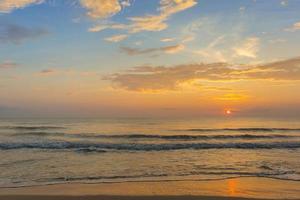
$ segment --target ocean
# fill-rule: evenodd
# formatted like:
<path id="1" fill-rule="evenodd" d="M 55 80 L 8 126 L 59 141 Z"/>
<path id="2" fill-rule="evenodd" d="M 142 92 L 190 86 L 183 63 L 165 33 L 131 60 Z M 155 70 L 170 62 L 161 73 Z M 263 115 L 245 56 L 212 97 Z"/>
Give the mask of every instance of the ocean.
<path id="1" fill-rule="evenodd" d="M 0 187 L 14 187 L 55 184 L 60 183 L 87 183 L 157 181 L 172 181 L 191 180 L 202 181 L 226 179 L 236 177 L 263 177 L 296 181 L 300 181 L 300 121 L 294 120 L 255 119 L 226 117 L 228 118 L 184 119 L 49 119 L 0 119 Z"/>

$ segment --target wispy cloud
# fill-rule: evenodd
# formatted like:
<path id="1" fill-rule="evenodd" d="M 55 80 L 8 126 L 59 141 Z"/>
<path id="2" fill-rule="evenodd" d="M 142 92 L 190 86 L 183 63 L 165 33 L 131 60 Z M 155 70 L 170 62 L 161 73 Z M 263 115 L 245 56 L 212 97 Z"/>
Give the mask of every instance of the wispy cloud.
<path id="1" fill-rule="evenodd" d="M 176 40 L 176 38 L 163 38 L 159 41 L 164 42 L 171 42 Z"/>
<path id="2" fill-rule="evenodd" d="M 109 42 L 115 42 L 113 43 L 119 42 L 127 38 L 129 36 L 125 34 L 121 34 L 123 35 L 115 35 L 104 39 Z"/>
<path id="3" fill-rule="evenodd" d="M 45 69 L 40 71 L 38 74 L 41 75 L 51 75 L 55 73 L 56 72 L 58 71 L 54 69 L 52 69 L 48 68 L 50 69 Z"/>
<path id="4" fill-rule="evenodd" d="M 157 15 L 149 15 L 138 17 L 132 17 L 128 19 L 133 23 L 130 26 L 130 32 L 134 33 L 144 31 L 160 31 L 165 29 L 169 26 L 166 22 L 172 15 L 192 7 L 196 5 L 197 4 L 196 0 L 161 0 L 159 9 L 160 13 Z"/>
<path id="5" fill-rule="evenodd" d="M 18 64 L 14 62 L 10 61 L 5 61 L 2 63 L 0 63 L 0 69 L 10 69 L 18 66 Z"/>
<path id="6" fill-rule="evenodd" d="M 43 0 L 1 0 L 0 3 L 0 13 L 9 13 L 14 10 L 24 8 L 30 5 L 37 4 L 39 4 L 45 1 Z"/>
<path id="7" fill-rule="evenodd" d="M 146 54 L 153 53 L 158 53 L 160 52 L 170 54 L 174 54 L 179 52 L 183 50 L 184 50 L 185 46 L 182 44 L 179 44 L 175 45 L 167 46 L 156 48 L 151 48 L 143 49 L 137 48 L 123 47 L 119 48 L 121 49 L 121 52 L 125 53 L 131 56 L 136 55 Z"/>
<path id="8" fill-rule="evenodd" d="M 256 37 L 252 37 L 248 38 L 239 45 L 233 48 L 234 51 L 237 57 L 238 56 L 252 58 L 256 58 L 257 56 L 258 50 L 259 52 L 260 39 Z"/>
<path id="9" fill-rule="evenodd" d="M 283 0 L 279 3 L 283 6 L 287 6 L 288 4 L 288 0 Z"/>
<path id="10" fill-rule="evenodd" d="M 118 24 L 117 26 L 114 24 L 110 24 L 106 25 L 105 29 L 116 29 L 121 28 L 127 30 L 128 34 L 132 34 L 144 31 L 162 31 L 168 27 L 167 21 L 172 15 L 185 10 L 194 6 L 197 4 L 196 0 L 161 0 L 158 10 L 159 12 L 158 14 L 154 14 L 142 16 L 136 16 L 128 18 L 129 22 L 126 24 Z M 123 1 L 121 3 L 117 0 L 104 0 L 105 3 L 101 2 L 97 0 L 81 0 L 83 6 L 90 10 L 88 13 L 89 16 L 93 18 L 105 18 L 120 12 L 121 8 L 121 5 L 129 6 L 130 4 L 128 0 L 127 3 Z M 94 32 L 97 30 L 97 27 L 93 27 L 88 30 Z M 102 28 L 98 28 L 99 30 L 103 30 Z M 104 7 L 108 7 L 105 10 Z"/>
<path id="11" fill-rule="evenodd" d="M 177 44 L 179 45 L 168 46 L 161 48 L 162 51 L 168 54 L 174 54 L 179 52 L 185 49 L 185 46 L 182 44 Z"/>
<path id="12" fill-rule="evenodd" d="M 104 79 L 111 81 L 114 86 L 128 90 L 136 91 L 174 90 L 178 89 L 180 85 L 186 82 L 193 82 L 197 81 L 198 83 L 202 81 L 222 81 L 245 80 L 300 80 L 300 57 L 259 65 L 238 66 L 227 63 L 196 64 L 181 65 L 170 67 L 166 67 L 162 66 L 158 67 L 144 66 L 131 69 L 126 72 L 113 74 Z"/>
<path id="13" fill-rule="evenodd" d="M 126 30 L 128 27 L 127 26 L 123 24 L 111 23 L 102 23 L 104 24 L 99 24 L 89 28 L 88 31 L 91 32 L 99 32 L 107 29 L 122 30 Z"/>
<path id="14" fill-rule="evenodd" d="M 89 32 L 99 32 L 103 30 L 107 29 L 107 26 L 103 25 L 96 25 L 88 29 Z"/>
<path id="15" fill-rule="evenodd" d="M 224 42 L 224 36 L 219 36 L 211 42 L 209 43 L 207 47 L 199 50 L 193 51 L 192 51 L 193 53 L 201 56 L 207 58 L 220 62 L 226 62 L 227 60 L 227 59 L 222 51 L 215 48 L 215 47 Z"/>
<path id="16" fill-rule="evenodd" d="M 284 30 L 292 32 L 295 31 L 300 30 L 300 21 L 295 23 L 292 25 L 293 26 L 286 29 Z"/>
<path id="17" fill-rule="evenodd" d="M 38 38 L 42 36 L 46 35 L 49 33 L 48 30 L 41 28 L 31 28 L 18 25 L 14 24 L 0 24 L 0 43 L 4 43 L 8 42 L 12 43 L 17 44 L 29 39 L 33 39 Z"/>

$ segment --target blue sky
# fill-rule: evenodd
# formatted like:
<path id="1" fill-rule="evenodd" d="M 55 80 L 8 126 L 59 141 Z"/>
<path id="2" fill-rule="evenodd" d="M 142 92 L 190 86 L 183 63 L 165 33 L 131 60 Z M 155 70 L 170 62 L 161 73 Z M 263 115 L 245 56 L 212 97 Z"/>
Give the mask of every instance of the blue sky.
<path id="1" fill-rule="evenodd" d="M 166 106 L 149 103 L 149 96 L 164 99 L 166 105 L 174 93 L 181 93 L 182 101 L 189 98 L 207 103 L 211 98 L 222 99 L 215 96 L 251 97 L 262 101 L 250 103 L 254 110 L 263 105 L 269 98 L 250 90 L 255 86 L 247 80 L 247 86 L 240 88 L 241 83 L 221 80 L 211 83 L 211 77 L 194 77 L 198 71 L 183 70 L 184 76 L 173 77 L 174 69 L 179 66 L 184 69 L 191 69 L 185 66 L 218 63 L 226 64 L 231 69 L 255 68 L 283 61 L 289 62 L 299 56 L 300 30 L 300 1 L 295 0 L 100 0 L 0 0 L 0 108 L 14 108 L 41 113 L 45 108 L 64 107 L 69 111 L 86 104 L 91 109 L 96 106 L 101 110 L 110 106 L 124 109 L 125 116 L 132 106 L 130 96 L 136 96 L 136 101 L 143 102 L 138 111 Z M 161 81 L 161 77 L 156 84 L 147 83 L 138 76 L 154 75 L 162 66 L 170 68 Z M 220 90 L 213 92 L 196 88 L 193 84 L 199 81 L 201 86 L 218 88 L 225 85 L 233 89 L 230 93 Z M 279 79 L 298 87 L 298 78 L 287 78 L 285 74 L 272 76 L 264 79 Z M 232 99 L 212 106 L 218 106 L 222 109 L 241 105 Z M 293 97 L 294 91 L 289 87 L 286 102 L 295 105 L 299 97 Z M 194 102 L 172 105 L 186 111 Z M 85 96 L 95 96 L 99 99 L 94 102 L 86 101 Z M 274 86 L 272 90 L 275 95 L 288 87 L 279 89 Z M 53 96 L 46 100 L 41 96 L 47 95 L 52 89 Z M 290 69 L 298 73 L 298 64 L 295 64 L 296 69 Z M 249 75 L 238 79 L 249 79 Z M 258 77 L 266 77 L 265 72 Z M 198 97 L 199 91 L 204 96 Z M 144 74 L 131 75 L 140 72 Z M 77 97 L 70 97 L 75 93 Z"/>

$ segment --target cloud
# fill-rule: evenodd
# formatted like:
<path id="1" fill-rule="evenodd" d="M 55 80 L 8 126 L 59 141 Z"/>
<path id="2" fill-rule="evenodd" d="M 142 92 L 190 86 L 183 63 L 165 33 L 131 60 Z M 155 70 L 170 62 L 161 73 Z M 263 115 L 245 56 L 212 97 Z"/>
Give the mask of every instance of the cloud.
<path id="1" fill-rule="evenodd" d="M 159 14 L 155 14 L 142 16 L 128 17 L 129 23 L 127 24 L 122 24 L 122 29 L 126 29 L 130 34 L 136 33 L 144 31 L 161 31 L 167 28 L 169 26 L 166 22 L 172 15 L 185 10 L 194 6 L 197 4 L 196 0 L 161 0 L 160 5 L 158 9 Z M 104 0 L 110 2 L 107 7 L 110 7 L 105 9 L 103 7 L 107 4 L 102 4 L 102 1 L 96 0 L 90 1 L 92 0 L 81 0 L 83 6 L 95 12 L 89 12 L 88 15 L 93 18 L 105 18 L 117 13 L 121 10 L 121 5 L 131 6 L 127 3 L 130 1 L 123 1 L 120 3 L 116 0 Z M 114 24 L 110 24 L 105 28 L 110 29 L 118 29 Z M 98 14 L 94 14 L 101 12 L 97 10 L 101 10 L 105 13 Z M 86 4 L 86 1 L 90 3 L 91 4 Z M 93 4 L 100 4 L 97 6 Z"/>
<path id="2" fill-rule="evenodd" d="M 43 70 L 42 70 L 38 73 L 41 75 L 48 75 L 53 74 L 58 71 L 54 70 L 56 69 L 45 69 Z"/>
<path id="3" fill-rule="evenodd" d="M 17 9 L 21 9 L 33 4 L 39 4 L 43 2 L 43 0 L 1 0 L 0 3 L 0 13 L 9 13 L 14 10 Z"/>
<path id="4" fill-rule="evenodd" d="M 192 7 L 196 5 L 197 4 L 196 0 L 161 0 L 160 3 L 160 7 L 158 10 L 161 12 L 157 15 L 149 15 L 138 17 L 132 17 L 128 19 L 132 22 L 130 26 L 130 31 L 131 33 L 135 33 L 143 31 L 160 31 L 166 29 L 168 26 L 166 22 L 169 18 L 172 15 Z"/>
<path id="5" fill-rule="evenodd" d="M 176 38 L 163 38 L 159 41 L 164 42 L 171 42 L 176 40 Z"/>
<path id="6" fill-rule="evenodd" d="M 113 86 L 124 89 L 134 91 L 144 91 L 167 90 L 178 90 L 182 84 L 189 82 L 197 82 L 197 84 L 207 81 L 223 81 L 246 80 L 287 80 L 285 81 L 294 80 L 300 81 L 300 57 L 259 65 L 239 66 L 226 63 L 193 64 L 179 65 L 170 67 L 160 66 L 156 67 L 148 66 L 143 66 L 134 68 L 123 73 L 118 73 L 107 76 L 105 80 L 110 80 Z"/>
<path id="7" fill-rule="evenodd" d="M 117 0 L 80 0 L 81 5 L 88 10 L 88 13 L 87 14 L 90 18 L 95 19 L 101 19 L 109 17 L 116 14 L 116 13 L 120 12 L 122 7 L 121 6 L 120 2 Z"/>
<path id="8" fill-rule="evenodd" d="M 272 44 L 284 43 L 288 40 L 280 38 L 279 38 L 275 39 L 270 39 L 268 42 Z"/>
<path id="9" fill-rule="evenodd" d="M 161 52 L 169 54 L 174 54 L 179 52 L 183 50 L 184 50 L 185 46 L 182 44 L 178 44 L 176 45 L 166 46 L 157 48 L 153 48 L 141 49 L 137 48 L 123 47 L 119 48 L 121 49 L 121 52 L 125 53 L 131 56 L 138 55 L 153 53 L 157 53 Z"/>
<path id="10" fill-rule="evenodd" d="M 238 56 L 252 58 L 256 58 L 259 50 L 260 39 L 256 37 L 249 37 L 251 38 L 247 38 L 242 44 L 238 46 L 233 48 L 234 51 L 236 55 L 234 56 Z"/>
<path id="11" fill-rule="evenodd" d="M 174 54 L 179 52 L 185 49 L 185 46 L 182 44 L 177 44 L 179 45 L 168 46 L 161 48 L 162 51 L 168 54 Z"/>
<path id="12" fill-rule="evenodd" d="M 300 21 L 295 23 L 294 23 L 292 27 L 286 29 L 286 31 L 291 31 L 291 32 L 295 31 L 300 30 Z"/>
<path id="13" fill-rule="evenodd" d="M 117 35 L 106 38 L 104 39 L 109 42 L 115 42 L 113 43 L 119 42 L 127 38 L 129 36 L 127 35 L 123 34 L 121 35 Z"/>
<path id="14" fill-rule="evenodd" d="M 182 43 L 187 43 L 192 41 L 196 39 L 195 38 L 194 36 L 186 36 L 188 37 L 184 37 L 182 41 Z"/>
<path id="15" fill-rule="evenodd" d="M 49 33 L 46 29 L 40 28 L 31 28 L 18 25 L 14 24 L 0 24 L 0 43 L 4 43 L 8 42 L 12 43 L 17 44 L 24 42 L 26 40 L 31 39 L 35 39 L 48 34 Z"/>
<path id="16" fill-rule="evenodd" d="M 98 24 L 100 25 L 96 25 L 88 29 L 89 32 L 98 32 L 108 29 L 120 30 L 127 29 L 127 26 L 123 24 Z"/>
<path id="17" fill-rule="evenodd" d="M 11 61 L 6 61 L 2 63 L 0 63 L 0 69 L 8 69 L 13 68 L 18 66 L 19 65 Z"/>
<path id="18" fill-rule="evenodd" d="M 124 7 L 128 7 L 131 6 L 130 0 L 124 0 L 123 2 L 122 0 L 120 4 Z"/>
<path id="19" fill-rule="evenodd" d="M 288 0 L 283 0 L 279 3 L 283 6 L 287 6 L 288 4 Z"/>
<path id="20" fill-rule="evenodd" d="M 224 36 L 219 36 L 211 42 L 209 43 L 207 47 L 199 50 L 193 51 L 192 51 L 193 53 L 201 56 L 207 58 L 220 62 L 226 62 L 227 60 L 223 52 L 215 48 L 215 47 L 224 42 L 225 38 Z"/>
<path id="21" fill-rule="evenodd" d="M 99 32 L 108 28 L 107 26 L 103 25 L 96 25 L 88 29 L 89 32 Z"/>
<path id="22" fill-rule="evenodd" d="M 215 98 L 216 100 L 227 101 L 239 101 L 247 98 L 249 96 L 241 94 L 229 93 L 230 94 L 225 94 L 221 96 Z"/>
<path id="23" fill-rule="evenodd" d="M 133 33 L 137 33 L 143 31 L 161 31 L 167 28 L 169 26 L 165 23 L 166 17 L 161 15 L 155 16 L 151 15 L 153 16 L 134 17 L 128 19 L 133 23 L 130 26 L 130 32 Z"/>
<path id="24" fill-rule="evenodd" d="M 220 62 L 226 62 L 227 60 L 227 59 L 223 52 L 219 50 L 207 48 L 203 49 L 201 49 L 199 50 L 193 51 L 193 53 L 205 58 L 206 58 Z"/>

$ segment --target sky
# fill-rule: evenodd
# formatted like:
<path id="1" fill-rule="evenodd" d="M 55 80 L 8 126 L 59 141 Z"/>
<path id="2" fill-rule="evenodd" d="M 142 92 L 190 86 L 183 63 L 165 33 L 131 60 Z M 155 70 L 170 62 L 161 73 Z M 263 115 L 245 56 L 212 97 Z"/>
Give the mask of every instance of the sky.
<path id="1" fill-rule="evenodd" d="M 300 0 L 294 0 L 0 0 L 0 117 L 7 117 L 174 117 L 238 116 L 243 117 L 283 117 L 300 118 Z"/>

